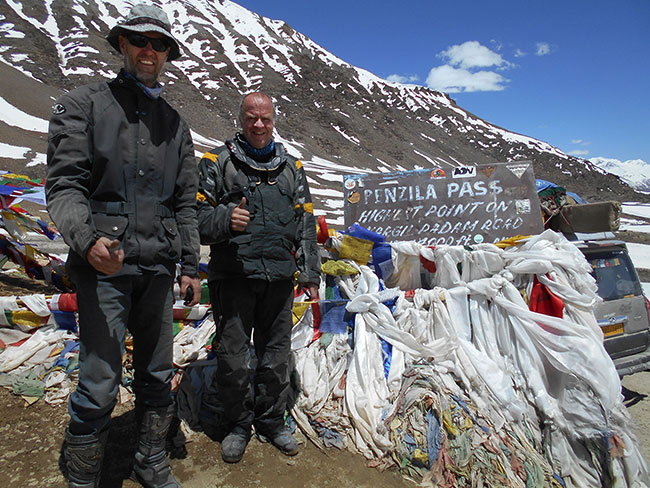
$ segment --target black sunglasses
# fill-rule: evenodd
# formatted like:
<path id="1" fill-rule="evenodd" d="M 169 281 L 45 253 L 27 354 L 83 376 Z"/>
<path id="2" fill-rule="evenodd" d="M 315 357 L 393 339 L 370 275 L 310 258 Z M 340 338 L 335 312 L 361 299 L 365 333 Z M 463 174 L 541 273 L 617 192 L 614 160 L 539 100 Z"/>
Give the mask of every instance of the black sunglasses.
<path id="1" fill-rule="evenodd" d="M 163 52 L 167 51 L 170 47 L 170 41 L 166 38 L 154 38 L 146 36 L 142 34 L 134 33 L 127 33 L 126 37 L 129 43 L 134 46 L 140 48 L 144 48 L 150 42 L 152 49 L 158 52 Z"/>

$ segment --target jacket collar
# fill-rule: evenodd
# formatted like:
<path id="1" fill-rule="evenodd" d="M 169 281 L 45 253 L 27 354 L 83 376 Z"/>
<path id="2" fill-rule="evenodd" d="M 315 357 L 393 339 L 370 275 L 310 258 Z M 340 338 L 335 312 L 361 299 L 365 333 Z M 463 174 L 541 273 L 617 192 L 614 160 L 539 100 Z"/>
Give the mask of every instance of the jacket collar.
<path id="1" fill-rule="evenodd" d="M 230 139 L 225 142 L 232 156 L 241 162 L 258 171 L 267 172 L 274 171 L 286 161 L 286 151 L 283 145 L 277 142 L 275 144 L 273 157 L 267 163 L 259 163 L 245 153 L 236 139 Z"/>
<path id="2" fill-rule="evenodd" d="M 158 82 L 154 88 L 149 88 L 141 83 L 132 75 L 122 68 L 118 74 L 116 81 L 120 84 L 132 90 L 138 91 L 142 93 L 152 100 L 155 100 L 159 99 L 163 88 L 161 84 Z"/>

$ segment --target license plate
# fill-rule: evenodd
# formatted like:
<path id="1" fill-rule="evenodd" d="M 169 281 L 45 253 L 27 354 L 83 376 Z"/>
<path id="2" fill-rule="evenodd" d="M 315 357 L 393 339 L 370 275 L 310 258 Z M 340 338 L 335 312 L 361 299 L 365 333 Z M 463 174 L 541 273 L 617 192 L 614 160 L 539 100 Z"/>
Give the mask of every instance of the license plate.
<path id="1" fill-rule="evenodd" d="M 622 323 L 617 323 L 609 325 L 603 326 L 601 328 L 605 337 L 611 337 L 609 336 L 619 335 L 624 333 L 624 324 Z"/>

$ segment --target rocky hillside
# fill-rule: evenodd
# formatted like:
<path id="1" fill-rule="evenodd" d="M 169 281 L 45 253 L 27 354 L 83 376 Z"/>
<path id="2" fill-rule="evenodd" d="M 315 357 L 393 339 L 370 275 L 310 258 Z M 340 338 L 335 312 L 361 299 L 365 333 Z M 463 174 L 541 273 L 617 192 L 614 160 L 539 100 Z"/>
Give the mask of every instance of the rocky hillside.
<path id="1" fill-rule="evenodd" d="M 320 211 L 337 220 L 342 214 L 341 174 L 401 170 L 528 159 L 533 161 L 537 177 L 553 181 L 590 199 L 647 200 L 614 175 L 607 174 L 586 160 L 571 157 L 547 143 L 500 128 L 462 109 L 447 95 L 423 87 L 389 82 L 342 61 L 281 21 L 261 17 L 228 0 L 161 0 L 157 1 L 175 21 L 175 33 L 186 55 L 170 65 L 162 79 L 168 100 L 178 108 L 191 125 L 199 153 L 234 134 L 237 109 L 242 93 L 261 89 L 274 96 L 278 113 L 277 138 L 287 143 L 293 153 L 304 159 Z M 130 8 L 126 1 L 80 0 L 7 0 L 0 4 L 0 137 L 0 169 L 20 169 L 33 176 L 44 175 L 45 134 L 50 105 L 59 93 L 92 80 L 111 78 L 121 64 L 120 57 L 112 51 L 103 36 Z"/>

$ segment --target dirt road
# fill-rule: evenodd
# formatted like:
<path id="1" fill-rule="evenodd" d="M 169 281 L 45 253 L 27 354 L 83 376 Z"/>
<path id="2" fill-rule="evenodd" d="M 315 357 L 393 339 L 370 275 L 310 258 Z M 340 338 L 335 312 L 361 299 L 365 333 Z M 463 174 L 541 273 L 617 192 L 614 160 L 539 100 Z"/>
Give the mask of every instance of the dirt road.
<path id="1" fill-rule="evenodd" d="M 275 488 L 293 486 L 321 488 L 328 487 L 345 488 L 349 487 L 386 488 L 412 487 L 416 485 L 403 478 L 394 470 L 382 472 L 366 466 L 365 458 L 347 452 L 334 450 L 322 451 L 313 446 L 300 435 L 302 449 L 298 456 L 288 459 L 271 446 L 253 439 L 241 463 L 230 466 L 222 462 L 218 445 L 211 441 L 203 433 L 195 433 L 186 444 L 187 454 L 184 459 L 171 460 L 174 472 L 185 488 L 224 487 L 248 487 L 253 486 Z M 22 399 L 13 395 L 6 390 L 0 388 L 0 438 L 2 442 L 0 453 L 0 478 L 5 486 L 12 488 L 45 487 L 66 487 L 65 483 L 57 468 L 57 461 L 62 434 L 67 422 L 66 405 L 52 407 L 41 402 L 26 408 Z M 101 486 L 105 488 L 136 488 L 139 484 L 129 480 L 129 462 L 135 450 L 135 420 L 129 405 L 118 407 L 112 420 Z M 640 446 L 646 460 L 650 459 L 650 372 L 643 372 L 624 378 L 623 383 L 627 406 L 636 423 Z"/>
<path id="2" fill-rule="evenodd" d="M 640 450 L 647 463 L 650 463 L 650 371 L 644 371 L 623 378 L 622 383 L 625 400 L 625 404 L 633 418 L 636 425 L 635 433 L 639 441 Z"/>
<path id="3" fill-rule="evenodd" d="M 288 458 L 271 446 L 253 438 L 241 463 L 229 466 L 221 460 L 219 446 L 202 433 L 197 433 L 186 443 L 187 453 L 184 459 L 172 459 L 173 472 L 185 488 L 224 487 L 248 487 L 253 486 L 275 488 L 291 486 L 304 487 L 365 487 L 370 488 L 415 486 L 394 471 L 383 472 L 366 466 L 366 461 L 361 457 L 348 452 L 335 450 L 321 451 L 300 436 L 302 450 L 296 457 Z M 67 486 L 58 470 L 57 463 L 62 435 L 68 420 L 66 405 L 52 406 L 40 402 L 26 408 L 22 399 L 0 388 L 0 437 L 2 445 L 0 452 L 0 476 L 3 486 L 12 488 L 47 487 L 57 488 Z M 129 479 L 129 463 L 135 451 L 135 419 L 129 405 L 118 406 L 112 420 L 101 484 L 101 488 L 136 487 L 141 485 Z"/>

